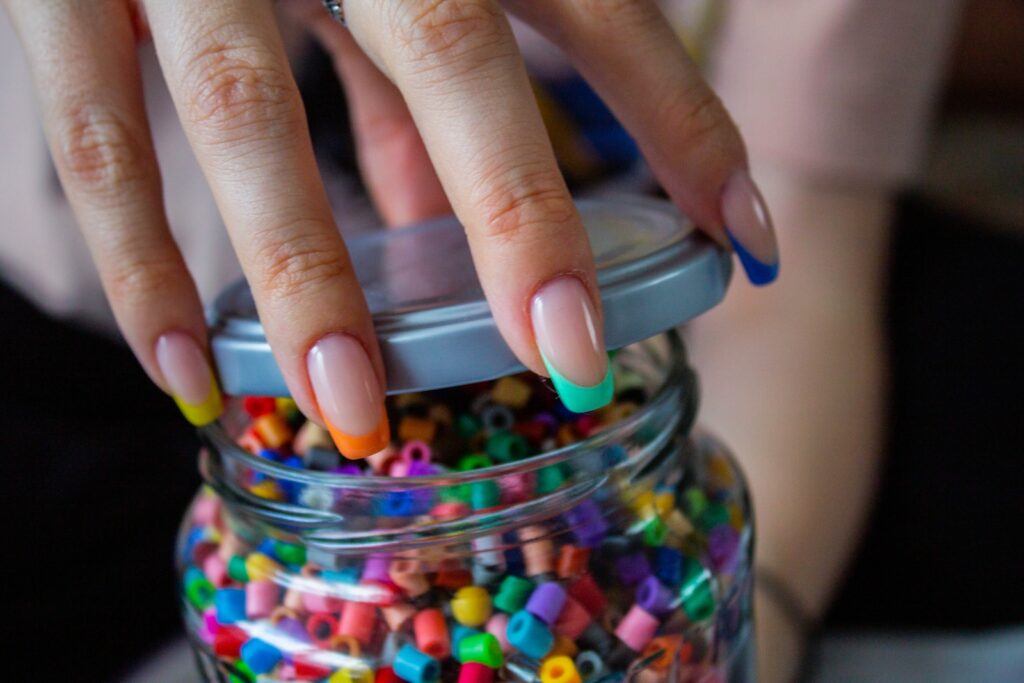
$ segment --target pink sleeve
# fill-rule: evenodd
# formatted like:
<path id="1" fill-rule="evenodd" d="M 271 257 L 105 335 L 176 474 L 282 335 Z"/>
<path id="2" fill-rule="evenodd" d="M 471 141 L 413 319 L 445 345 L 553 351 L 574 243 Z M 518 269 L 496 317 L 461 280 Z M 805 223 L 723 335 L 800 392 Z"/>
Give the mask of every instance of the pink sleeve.
<path id="1" fill-rule="evenodd" d="M 912 180 L 921 166 L 931 117 L 961 6 L 960 0 L 730 0 L 713 62 L 712 80 L 742 130 L 754 158 L 787 165 L 800 172 L 860 183 L 902 184 Z"/>

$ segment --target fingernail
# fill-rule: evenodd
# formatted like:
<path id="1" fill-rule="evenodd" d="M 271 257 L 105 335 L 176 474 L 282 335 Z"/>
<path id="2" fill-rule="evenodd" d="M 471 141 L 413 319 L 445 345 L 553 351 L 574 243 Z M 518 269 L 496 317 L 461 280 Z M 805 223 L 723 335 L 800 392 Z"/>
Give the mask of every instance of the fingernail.
<path id="1" fill-rule="evenodd" d="M 194 426 L 202 426 L 214 421 L 223 413 L 223 407 L 220 388 L 205 354 L 197 342 L 188 334 L 181 332 L 171 332 L 163 335 L 158 339 L 155 350 L 157 363 L 171 391 L 172 397 L 185 418 Z"/>
<path id="2" fill-rule="evenodd" d="M 722 194 L 722 211 L 729 239 L 751 283 L 759 286 L 768 284 L 776 279 L 779 269 L 779 254 L 772 221 L 766 203 L 748 171 L 740 170 L 735 172 L 726 184 Z"/>
<path id="3" fill-rule="evenodd" d="M 389 424 L 384 406 L 384 393 L 367 353 L 360 342 L 347 334 L 332 334 L 321 339 L 313 346 L 307 357 L 307 368 L 319 410 L 334 441 L 341 453 L 351 459 L 360 459 L 381 451 L 388 445 L 390 438 Z"/>
<path id="4" fill-rule="evenodd" d="M 581 413 L 598 409 L 609 403 L 613 396 L 613 381 L 604 344 L 602 331 L 598 329 L 596 312 L 584 286 L 576 277 L 566 276 L 547 283 L 537 292 L 531 303 L 531 315 L 535 336 L 543 361 L 562 402 L 571 411 Z"/>

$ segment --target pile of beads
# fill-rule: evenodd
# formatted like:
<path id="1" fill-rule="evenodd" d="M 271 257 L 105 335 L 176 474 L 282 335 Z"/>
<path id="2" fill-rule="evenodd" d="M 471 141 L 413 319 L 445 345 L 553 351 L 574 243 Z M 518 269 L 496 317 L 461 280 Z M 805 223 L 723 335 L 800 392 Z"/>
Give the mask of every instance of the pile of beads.
<path id="1" fill-rule="evenodd" d="M 481 385 L 391 398 L 388 408 L 398 436 L 393 448 L 360 462 L 343 461 L 322 428 L 303 420 L 291 400 L 249 396 L 242 403 L 248 421 L 236 443 L 270 468 L 238 468 L 231 482 L 258 500 L 339 515 L 339 519 L 367 517 L 373 529 L 441 529 L 444 524 L 512 510 L 523 514 L 539 501 L 549 513 L 453 539 L 438 534 L 437 541 L 367 553 L 327 552 L 300 529 L 252 521 L 207 489 L 194 503 L 179 554 L 183 592 L 191 632 L 232 681 L 327 681 L 331 683 L 406 683 L 519 681 L 525 683 L 613 683 L 629 675 L 647 681 L 717 681 L 730 638 L 737 638 L 746 587 L 747 519 L 730 461 L 719 453 L 708 456 L 702 481 L 687 481 L 675 459 L 659 476 L 632 477 L 572 498 L 577 473 L 564 461 L 507 476 L 479 477 L 467 483 L 410 487 L 407 482 L 516 463 L 587 438 L 633 415 L 648 399 L 640 384 L 619 377 L 617 399 L 604 410 L 578 416 L 564 409 L 550 390 L 530 375 L 517 375 Z M 282 470 L 392 480 L 403 484 L 366 496 L 344 495 L 337 487 L 279 475 Z M 620 443 L 595 448 L 591 462 L 610 472 L 633 455 Z"/>

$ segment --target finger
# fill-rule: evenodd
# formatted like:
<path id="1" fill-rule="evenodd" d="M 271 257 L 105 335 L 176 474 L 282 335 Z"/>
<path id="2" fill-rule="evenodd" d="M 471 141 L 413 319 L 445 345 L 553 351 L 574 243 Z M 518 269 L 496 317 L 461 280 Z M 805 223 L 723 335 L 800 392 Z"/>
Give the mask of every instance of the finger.
<path id="1" fill-rule="evenodd" d="M 739 133 L 722 104 L 703 78 L 653 0 L 553 0 L 544 4 L 520 0 L 504 0 L 508 7 L 565 50 L 581 74 L 592 84 L 636 140 L 650 166 L 669 195 L 700 227 L 724 244 L 726 239 L 733 245 L 752 282 L 765 285 L 777 276 L 778 252 L 771 219 L 764 201 L 748 171 L 746 153 Z"/>
<path id="2" fill-rule="evenodd" d="M 407 2 L 345 3 L 346 19 L 355 39 L 401 90 L 456 214 L 465 226 L 476 267 L 499 329 L 517 356 L 534 371 L 550 375 L 565 405 L 575 411 L 591 410 L 609 401 L 612 392 L 593 262 L 586 233 L 558 169 L 507 20 L 494 0 L 411 0 Z"/>
<path id="3" fill-rule="evenodd" d="M 172 394 L 186 418 L 196 425 L 208 423 L 221 414 L 221 396 L 208 359 L 204 319 L 197 291 L 171 235 L 163 209 L 160 178 L 143 104 L 132 17 L 123 2 L 108 0 L 50 3 L 14 0 L 8 5 L 27 53 L 40 100 L 43 121 L 57 171 L 95 262 L 118 323 L 133 351 L 155 383 Z"/>
<path id="4" fill-rule="evenodd" d="M 391 226 L 404 225 L 451 213 L 451 209 L 411 115 L 400 92 L 379 70 L 356 43 L 347 29 L 336 21 L 317 0 L 312 0 L 306 10 L 306 23 L 333 58 L 336 70 L 344 85 L 357 147 L 359 165 L 369 193 L 386 224 Z"/>
<path id="5" fill-rule="evenodd" d="M 292 394 L 307 415 L 322 418 L 343 455 L 363 458 L 386 447 L 390 433 L 384 408 L 384 373 L 369 313 L 340 234 L 335 226 L 314 158 L 301 102 L 276 26 L 270 2 L 247 0 L 181 0 L 173 3 L 154 0 L 145 4 L 158 55 L 185 130 L 209 183 L 254 296 L 267 338 Z"/>

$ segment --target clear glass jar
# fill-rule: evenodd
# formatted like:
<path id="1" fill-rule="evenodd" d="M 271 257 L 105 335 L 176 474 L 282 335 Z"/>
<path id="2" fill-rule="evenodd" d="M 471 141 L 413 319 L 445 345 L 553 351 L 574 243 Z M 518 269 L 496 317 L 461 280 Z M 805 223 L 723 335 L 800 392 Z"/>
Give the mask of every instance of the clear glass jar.
<path id="1" fill-rule="evenodd" d="M 389 398 L 390 411 L 418 404 L 455 437 L 445 448 L 507 455 L 448 466 L 423 466 L 430 453 L 420 444 L 400 444 L 395 453 L 401 476 L 357 476 L 352 466 L 326 472 L 302 467 L 284 451 L 277 459 L 255 454 L 249 416 L 237 400 L 221 422 L 205 429 L 201 469 L 207 483 L 185 516 L 177 548 L 183 615 L 203 675 L 207 681 L 308 680 L 354 683 L 393 681 L 483 683 L 494 680 L 552 683 L 634 680 L 647 682 L 753 681 L 751 604 L 753 533 L 750 505 L 741 472 L 721 444 L 707 435 L 690 433 L 697 406 L 697 383 L 677 334 L 668 333 L 619 351 L 613 361 L 618 398 L 599 417 L 544 410 L 541 453 L 525 457 L 490 437 L 517 432 L 490 385 L 468 387 L 467 412 L 455 412 L 431 394 Z M 287 402 L 277 402 L 277 413 L 296 420 Z"/>

